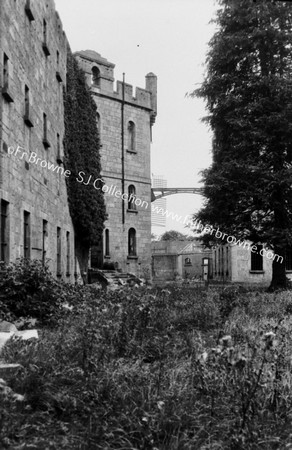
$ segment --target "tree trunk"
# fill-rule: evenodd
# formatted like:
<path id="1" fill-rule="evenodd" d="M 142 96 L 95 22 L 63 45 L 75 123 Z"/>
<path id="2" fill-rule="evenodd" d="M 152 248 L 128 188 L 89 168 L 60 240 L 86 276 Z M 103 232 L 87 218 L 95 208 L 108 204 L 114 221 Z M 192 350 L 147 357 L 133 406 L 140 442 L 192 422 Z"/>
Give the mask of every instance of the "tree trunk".
<path id="1" fill-rule="evenodd" d="M 81 274 L 84 284 L 87 284 L 88 280 L 88 269 L 89 251 L 90 247 L 80 244 L 77 242 L 75 242 L 75 248 L 76 256 L 78 261 Z"/>
<path id="2" fill-rule="evenodd" d="M 276 257 L 275 257 L 273 261 L 272 272 L 272 279 L 271 283 L 269 287 L 269 291 L 274 291 L 278 289 L 286 289 L 287 287 L 286 267 L 285 262 L 285 250 L 276 246 L 275 245 L 274 253 Z"/>

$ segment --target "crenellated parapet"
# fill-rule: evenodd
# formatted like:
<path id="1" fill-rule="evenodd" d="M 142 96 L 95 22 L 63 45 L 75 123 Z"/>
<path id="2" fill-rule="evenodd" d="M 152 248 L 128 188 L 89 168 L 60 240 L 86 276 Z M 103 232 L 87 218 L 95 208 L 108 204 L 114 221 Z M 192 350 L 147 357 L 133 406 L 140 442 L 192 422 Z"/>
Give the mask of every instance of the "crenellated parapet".
<path id="1" fill-rule="evenodd" d="M 147 74 L 146 77 L 145 88 L 135 87 L 135 95 L 133 85 L 120 81 L 116 81 L 116 90 L 114 90 L 114 69 L 115 65 L 104 58 L 97 52 L 90 50 L 81 51 L 74 54 L 80 66 L 85 73 L 86 79 L 88 84 L 91 88 L 93 93 L 109 97 L 118 101 L 124 101 L 129 104 L 149 110 L 151 114 L 151 123 L 154 123 L 157 112 L 157 77 L 152 73 Z M 123 84 L 124 86 L 124 95 L 123 92 Z"/>

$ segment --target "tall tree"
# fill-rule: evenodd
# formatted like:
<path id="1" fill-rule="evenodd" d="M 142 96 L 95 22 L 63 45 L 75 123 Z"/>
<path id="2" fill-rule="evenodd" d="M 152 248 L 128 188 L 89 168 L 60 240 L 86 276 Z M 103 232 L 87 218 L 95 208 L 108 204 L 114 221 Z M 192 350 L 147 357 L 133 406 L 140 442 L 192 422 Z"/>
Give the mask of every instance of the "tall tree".
<path id="1" fill-rule="evenodd" d="M 190 95 L 206 99 L 209 114 L 205 119 L 209 124 L 213 132 L 213 162 L 210 168 L 203 172 L 206 202 L 196 218 L 220 228 L 231 235 L 250 240 L 256 243 L 265 243 L 278 255 L 283 256 L 283 262 L 276 257 L 273 261 L 273 273 L 271 288 L 286 287 L 285 258 L 285 247 L 292 245 L 292 4 L 288 2 L 280 2 L 268 0 L 219 0 L 220 8 L 216 14 L 217 30 L 209 44 L 206 77 L 201 87 Z"/>

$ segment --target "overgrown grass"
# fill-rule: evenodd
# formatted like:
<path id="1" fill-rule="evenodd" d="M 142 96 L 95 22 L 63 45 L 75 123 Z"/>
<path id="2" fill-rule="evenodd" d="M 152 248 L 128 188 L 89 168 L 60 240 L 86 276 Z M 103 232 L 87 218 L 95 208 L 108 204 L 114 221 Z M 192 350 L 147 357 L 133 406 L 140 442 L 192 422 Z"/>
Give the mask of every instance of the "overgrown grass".
<path id="1" fill-rule="evenodd" d="M 239 288 L 217 289 L 202 292 L 188 288 L 174 288 L 169 291 L 143 289 L 109 293 L 98 293 L 87 289 L 72 296 L 73 311 L 58 315 L 58 324 L 55 329 L 44 328 L 38 341 L 10 341 L 4 350 L 5 360 L 22 364 L 23 368 L 18 377 L 9 381 L 15 392 L 25 395 L 25 402 L 17 403 L 7 399 L 0 404 L 0 448 L 15 449 L 94 449 L 98 450 L 127 449 L 177 450 L 258 449 L 292 449 L 292 316 L 292 297 L 290 291 L 274 294 L 245 292 Z"/>

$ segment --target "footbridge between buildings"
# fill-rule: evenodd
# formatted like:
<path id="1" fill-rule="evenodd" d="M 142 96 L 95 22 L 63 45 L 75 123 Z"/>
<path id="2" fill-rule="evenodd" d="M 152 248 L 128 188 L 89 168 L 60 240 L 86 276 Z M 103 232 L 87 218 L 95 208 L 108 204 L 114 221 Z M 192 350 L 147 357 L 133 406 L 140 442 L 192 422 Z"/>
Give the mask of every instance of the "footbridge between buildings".
<path id="1" fill-rule="evenodd" d="M 201 195 L 203 195 L 204 188 L 161 188 L 157 187 L 155 188 L 151 188 L 151 202 L 152 202 L 163 197 L 165 197 L 171 195 L 185 193 Z"/>

